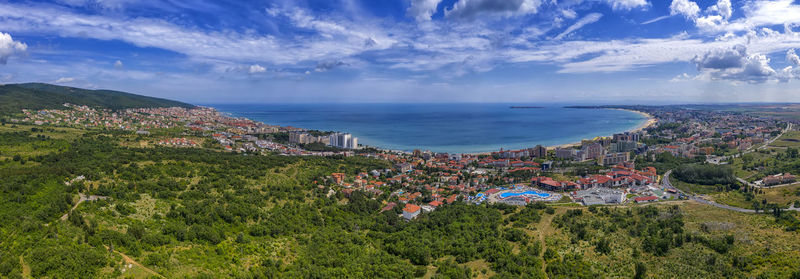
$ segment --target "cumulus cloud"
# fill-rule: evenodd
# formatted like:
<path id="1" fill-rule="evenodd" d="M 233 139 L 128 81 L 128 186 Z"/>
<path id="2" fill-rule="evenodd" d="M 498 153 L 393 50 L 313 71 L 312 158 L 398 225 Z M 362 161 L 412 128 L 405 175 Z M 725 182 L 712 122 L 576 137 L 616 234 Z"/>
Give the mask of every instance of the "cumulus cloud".
<path id="1" fill-rule="evenodd" d="M 502 14 L 508 16 L 528 14 L 533 14 L 537 13 L 539 8 L 542 4 L 542 0 L 460 0 L 454 4 L 452 8 L 445 10 L 445 16 L 452 18 L 462 18 L 471 19 L 481 14 Z"/>
<path id="2" fill-rule="evenodd" d="M 670 6 L 670 15 L 682 15 L 689 19 L 696 19 L 700 11 L 699 6 L 695 2 L 688 0 L 673 0 Z"/>
<path id="3" fill-rule="evenodd" d="M 14 41 L 11 35 L 7 33 L 0 32 L 0 64 L 5 65 L 10 57 L 15 55 L 19 55 L 23 53 L 27 50 L 27 45 L 18 41 Z"/>
<path id="4" fill-rule="evenodd" d="M 791 49 L 787 51 L 786 57 L 787 61 L 796 66 L 800 66 L 800 57 L 795 53 L 795 49 Z"/>
<path id="5" fill-rule="evenodd" d="M 599 13 L 591 13 L 578 20 L 577 22 L 570 26 L 565 30 L 561 33 L 554 37 L 555 40 L 560 40 L 564 37 L 588 24 L 594 23 L 601 19 L 603 15 Z"/>
<path id="6" fill-rule="evenodd" d="M 733 9 L 730 0 L 720 0 L 715 4 L 708 8 L 709 12 L 715 12 L 719 14 L 724 20 L 728 20 L 732 15 Z"/>
<path id="7" fill-rule="evenodd" d="M 732 24 L 729 21 L 733 13 L 733 7 L 730 0 L 718 0 L 716 4 L 710 6 L 701 12 L 699 6 L 694 2 L 690 0 L 674 0 L 670 6 L 670 15 L 682 15 L 686 18 L 694 22 L 697 28 L 705 32 L 720 32 L 725 31 L 732 26 L 743 25 L 739 22 Z"/>
<path id="8" fill-rule="evenodd" d="M 631 10 L 637 8 L 645 8 L 649 6 L 649 3 L 645 0 L 604 0 L 611 6 L 613 10 Z"/>
<path id="9" fill-rule="evenodd" d="M 786 82 L 790 80 L 800 78 L 800 68 L 789 66 L 779 71 L 777 71 L 770 66 L 770 60 L 766 55 L 760 54 L 748 54 L 747 48 L 742 45 L 736 45 L 731 49 L 719 50 L 715 50 L 705 53 L 704 55 L 695 57 L 692 61 L 697 67 L 700 72 L 696 79 L 719 80 L 727 80 L 736 83 L 742 82 L 747 83 L 762 83 L 770 81 Z M 787 61 L 795 65 L 800 65 L 800 58 L 790 49 L 786 55 Z"/>
<path id="10" fill-rule="evenodd" d="M 745 57 L 747 57 L 747 48 L 743 45 L 737 45 L 730 49 L 718 49 L 707 52 L 701 56 L 695 56 L 691 61 L 696 65 L 698 70 L 711 69 L 718 69 L 741 68 L 745 61 Z"/>
<path id="11" fill-rule="evenodd" d="M 345 66 L 349 65 L 348 64 L 342 61 L 325 61 L 327 62 L 322 62 L 318 63 L 314 70 L 317 72 L 323 72 L 331 70 L 340 67 Z"/>
<path id="12" fill-rule="evenodd" d="M 412 0 L 410 6 L 406 12 L 408 16 L 413 18 L 418 21 L 425 21 L 430 20 L 432 15 L 436 12 L 437 7 L 442 0 Z"/>
<path id="13" fill-rule="evenodd" d="M 266 72 L 266 68 L 262 66 L 257 64 L 253 64 L 248 67 L 248 73 L 253 74 L 257 73 L 261 73 Z"/>

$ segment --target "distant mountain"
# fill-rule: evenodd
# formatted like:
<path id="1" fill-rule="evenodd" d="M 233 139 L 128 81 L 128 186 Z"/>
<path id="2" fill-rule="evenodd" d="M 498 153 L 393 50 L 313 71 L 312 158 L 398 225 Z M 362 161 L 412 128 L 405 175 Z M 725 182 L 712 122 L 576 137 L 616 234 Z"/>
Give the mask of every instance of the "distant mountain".
<path id="1" fill-rule="evenodd" d="M 16 113 L 24 109 L 36 109 L 59 108 L 65 103 L 70 103 L 79 105 L 116 110 L 130 108 L 155 107 L 179 107 L 192 108 L 194 105 L 176 101 L 133 94 L 124 92 L 109 90 L 92 90 L 41 83 L 23 83 L 21 84 L 12 84 L 0 85 L 0 114 Z"/>

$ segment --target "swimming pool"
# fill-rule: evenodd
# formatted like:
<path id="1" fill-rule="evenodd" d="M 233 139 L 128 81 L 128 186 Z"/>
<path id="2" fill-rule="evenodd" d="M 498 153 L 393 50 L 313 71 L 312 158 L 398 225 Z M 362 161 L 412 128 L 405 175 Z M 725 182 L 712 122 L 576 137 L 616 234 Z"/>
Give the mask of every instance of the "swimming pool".
<path id="1" fill-rule="evenodd" d="M 523 192 L 517 193 L 510 192 L 502 193 L 499 195 L 501 198 L 505 198 L 514 196 L 527 195 L 533 195 L 537 196 L 541 198 L 546 198 L 550 197 L 550 194 L 546 193 L 541 193 L 534 191 L 527 191 Z"/>

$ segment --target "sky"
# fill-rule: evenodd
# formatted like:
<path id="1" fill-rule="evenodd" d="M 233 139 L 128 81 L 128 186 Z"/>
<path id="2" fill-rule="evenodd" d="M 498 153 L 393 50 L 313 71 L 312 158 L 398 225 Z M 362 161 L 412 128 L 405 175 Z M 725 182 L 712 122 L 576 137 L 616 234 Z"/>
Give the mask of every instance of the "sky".
<path id="1" fill-rule="evenodd" d="M 663 0 L 293 0 L 255 1 L 165 0 L 64 0 L 56 1 L 0 1 L 0 83 L 43 82 L 84 88 L 113 89 L 201 104 L 217 103 L 324 102 L 456 102 L 662 104 L 730 102 L 800 102 L 800 0 Z"/>

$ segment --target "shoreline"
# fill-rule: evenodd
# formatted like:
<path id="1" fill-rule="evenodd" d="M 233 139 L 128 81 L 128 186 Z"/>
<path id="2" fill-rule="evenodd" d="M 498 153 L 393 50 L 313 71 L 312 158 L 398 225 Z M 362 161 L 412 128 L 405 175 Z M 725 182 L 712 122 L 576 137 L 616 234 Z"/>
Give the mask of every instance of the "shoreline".
<path id="1" fill-rule="evenodd" d="M 642 131 L 647 128 L 651 127 L 657 123 L 657 119 L 653 116 L 645 112 L 630 109 L 612 108 L 606 108 L 604 109 L 620 110 L 632 112 L 640 115 L 648 119 L 633 129 L 624 132 L 638 132 Z M 575 142 L 571 143 L 563 144 L 559 145 L 547 146 L 547 150 L 554 150 L 558 148 L 570 148 L 580 146 L 582 142 Z"/>
<path id="2" fill-rule="evenodd" d="M 633 129 L 624 131 L 622 132 L 638 132 L 643 130 L 656 124 L 657 122 L 656 118 L 649 114 L 644 112 L 630 109 L 614 108 L 603 108 L 605 109 L 622 110 L 636 113 L 648 119 Z M 577 142 L 567 143 L 566 144 L 545 146 L 548 151 L 558 148 L 569 148 L 581 145 L 581 140 Z M 383 151 L 410 154 L 410 151 L 394 150 L 377 146 L 363 145 L 363 147 L 374 148 Z M 494 151 L 486 151 L 484 152 L 474 152 L 454 153 L 452 154 L 474 155 L 472 156 L 487 155 L 491 155 Z M 207 107 L 212 108 L 222 114 L 227 114 L 231 117 L 236 117 L 231 113 L 222 111 L 217 108 L 212 106 Z M 246 117 L 237 117 L 269 125 L 274 125 L 272 124 L 268 124 L 264 122 L 256 120 L 252 120 Z M 607 137 L 612 135 L 602 136 Z"/>
<path id="3" fill-rule="evenodd" d="M 653 116 L 645 112 L 636 110 L 629 109 L 613 108 L 606 108 L 604 109 L 620 110 L 632 112 L 640 115 L 648 119 L 634 128 L 621 133 L 630 132 L 639 132 L 645 129 L 653 126 L 657 123 L 657 119 Z M 558 148 L 570 148 L 578 146 L 581 146 L 582 142 L 574 142 L 558 145 L 544 146 L 548 151 L 557 149 Z M 455 154 L 461 154 L 477 156 L 484 155 L 491 155 L 494 151 L 488 152 L 480 152 L 458 153 Z M 377 148 L 384 151 L 386 149 Z M 607 137 L 614 135 L 604 136 Z"/>

